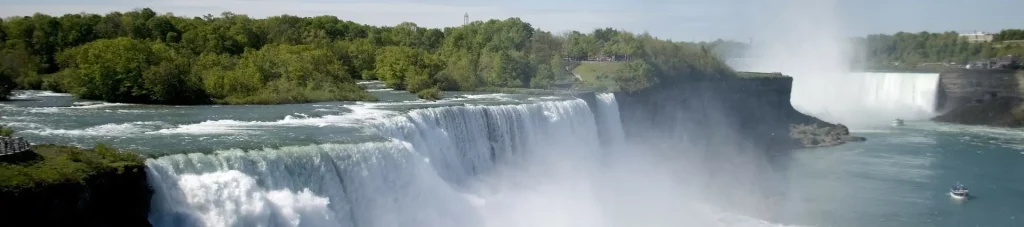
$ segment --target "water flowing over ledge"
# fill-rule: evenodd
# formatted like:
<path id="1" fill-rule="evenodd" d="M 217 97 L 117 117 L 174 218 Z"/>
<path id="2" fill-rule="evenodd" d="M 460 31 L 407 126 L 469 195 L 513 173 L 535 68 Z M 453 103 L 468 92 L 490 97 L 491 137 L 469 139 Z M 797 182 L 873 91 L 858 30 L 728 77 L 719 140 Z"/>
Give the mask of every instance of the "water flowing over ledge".
<path id="1" fill-rule="evenodd" d="M 150 219 L 157 226 L 199 225 L 206 226 L 483 226 L 484 222 L 475 208 L 470 181 L 483 175 L 498 174 L 503 165 L 522 169 L 515 174 L 526 174 L 532 170 L 557 175 L 559 171 L 569 174 L 575 168 L 587 168 L 576 164 L 560 165 L 558 158 L 582 159 L 578 163 L 592 163 L 583 160 L 599 149 L 598 128 L 586 103 L 580 100 L 522 105 L 458 107 L 449 107 L 415 110 L 404 116 L 391 118 L 375 123 L 372 127 L 383 135 L 390 137 L 391 141 L 341 145 L 331 144 L 250 151 L 232 150 L 206 154 L 172 155 L 148 161 L 151 182 L 156 192 Z M 530 161 L 545 160 L 550 163 Z"/>
<path id="2" fill-rule="evenodd" d="M 678 168 L 679 163 L 647 156 L 628 148 L 615 94 L 598 94 L 591 100 L 554 101 L 520 105 L 443 107 L 414 110 L 404 115 L 383 119 L 368 125 L 371 130 L 391 139 L 387 141 L 352 144 L 328 144 L 245 151 L 236 149 L 204 154 L 179 154 L 148 160 L 150 183 L 155 191 L 149 220 L 156 226 L 340 226 L 363 227 L 394 226 L 456 227 L 465 226 L 587 226 L 623 226 L 644 222 L 652 226 L 675 226 L 681 224 L 695 224 L 705 226 L 777 226 L 769 222 L 719 211 L 700 204 L 699 199 L 685 193 L 663 167 Z"/>

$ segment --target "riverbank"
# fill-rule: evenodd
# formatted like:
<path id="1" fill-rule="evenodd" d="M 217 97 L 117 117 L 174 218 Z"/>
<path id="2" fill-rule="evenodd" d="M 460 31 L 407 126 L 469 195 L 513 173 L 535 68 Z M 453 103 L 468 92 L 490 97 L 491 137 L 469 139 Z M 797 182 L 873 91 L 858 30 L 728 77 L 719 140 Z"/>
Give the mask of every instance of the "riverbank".
<path id="1" fill-rule="evenodd" d="M 143 157 L 133 153 L 120 151 L 101 144 L 91 149 L 59 145 L 34 145 L 27 151 L 0 156 L 0 202 L 0 213 L 4 214 L 4 223 L 16 225 L 51 226 L 149 226 L 147 216 L 152 192 L 148 185 Z"/>

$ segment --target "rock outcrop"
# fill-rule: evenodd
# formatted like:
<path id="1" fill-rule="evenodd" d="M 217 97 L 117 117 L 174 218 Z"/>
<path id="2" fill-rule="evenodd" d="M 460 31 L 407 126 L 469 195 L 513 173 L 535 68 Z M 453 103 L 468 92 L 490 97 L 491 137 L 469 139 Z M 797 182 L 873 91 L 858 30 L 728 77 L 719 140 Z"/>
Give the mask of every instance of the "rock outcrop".
<path id="1" fill-rule="evenodd" d="M 1000 127 L 1020 127 L 1024 126 L 1024 99 L 1017 97 L 1008 96 L 1004 97 L 997 97 L 981 100 L 977 102 L 959 106 L 948 111 L 934 118 L 934 121 L 959 124 L 972 125 L 978 125 Z"/>
<path id="2" fill-rule="evenodd" d="M 0 168 L 6 174 L 0 174 L 0 215 L 7 226 L 150 226 L 148 215 L 152 192 L 147 181 L 146 167 L 140 158 L 126 159 L 118 158 L 122 153 L 81 149 L 74 147 L 50 145 L 37 145 L 26 151 L 0 157 L 3 164 Z"/>
<path id="3" fill-rule="evenodd" d="M 798 141 L 801 146 L 806 148 L 815 147 L 823 147 L 834 146 L 844 144 L 847 142 L 856 142 L 865 141 L 866 139 L 862 137 L 851 136 L 849 130 L 846 126 L 841 124 L 831 125 L 826 124 L 822 125 L 816 124 L 795 124 L 790 126 L 790 137 Z"/>
<path id="4" fill-rule="evenodd" d="M 940 115 L 931 119 L 940 122 L 971 125 L 978 125 L 1002 127 L 1019 127 L 1024 126 L 1024 94 L 1024 71 L 1002 70 L 957 70 L 940 73 Z"/>
<path id="5" fill-rule="evenodd" d="M 938 97 L 939 95 L 938 112 L 946 112 L 964 106 L 981 103 L 986 100 L 998 97 L 1022 97 L 1022 77 L 1024 77 L 1024 72 L 1019 72 L 1011 70 L 996 69 L 970 70 L 962 69 L 941 72 L 939 81 L 940 87 Z"/>
<path id="6" fill-rule="evenodd" d="M 737 146 L 737 144 L 747 144 L 745 149 L 757 149 L 772 152 L 784 151 L 796 148 L 813 147 L 842 144 L 847 141 L 859 141 L 863 138 L 851 137 L 845 126 L 832 124 L 804 114 L 794 109 L 790 102 L 793 78 L 780 76 L 778 77 L 750 78 L 657 86 L 636 93 L 616 93 L 624 129 L 628 138 L 635 140 L 649 140 L 650 144 L 666 141 L 686 141 L 690 144 L 702 144 L 707 147 Z M 827 128 L 827 133 L 820 135 L 816 134 L 809 140 L 804 137 L 792 138 L 793 125 L 813 125 L 817 128 Z"/>

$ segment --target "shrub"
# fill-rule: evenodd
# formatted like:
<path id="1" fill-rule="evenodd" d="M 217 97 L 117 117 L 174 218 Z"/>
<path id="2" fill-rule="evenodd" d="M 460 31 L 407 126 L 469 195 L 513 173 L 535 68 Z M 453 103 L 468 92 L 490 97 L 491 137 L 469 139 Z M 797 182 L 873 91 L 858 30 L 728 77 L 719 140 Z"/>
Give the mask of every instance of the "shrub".
<path id="1" fill-rule="evenodd" d="M 13 131 L 11 128 L 4 126 L 0 125 L 0 136 L 9 137 L 13 135 Z"/>
<path id="2" fill-rule="evenodd" d="M 441 91 L 437 88 L 428 88 L 430 89 L 425 89 L 420 91 L 416 93 L 417 97 L 421 98 L 422 99 L 430 100 L 432 101 L 441 99 L 442 97 Z"/>

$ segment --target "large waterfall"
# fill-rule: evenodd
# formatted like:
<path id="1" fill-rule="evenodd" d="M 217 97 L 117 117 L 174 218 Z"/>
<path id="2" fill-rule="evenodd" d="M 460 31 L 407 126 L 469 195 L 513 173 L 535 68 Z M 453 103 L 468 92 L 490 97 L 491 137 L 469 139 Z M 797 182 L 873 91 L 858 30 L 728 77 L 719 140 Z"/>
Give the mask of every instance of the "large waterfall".
<path id="1" fill-rule="evenodd" d="M 367 131 L 385 136 L 388 140 L 353 144 L 327 144 L 244 151 L 228 150 L 205 154 L 179 154 L 148 160 L 150 182 L 155 191 L 149 220 L 156 226 L 338 226 L 361 227 L 461 227 L 577 226 L 582 227 L 620 226 L 673 226 L 692 224 L 703 226 L 773 226 L 763 221 L 717 211 L 707 206 L 697 206 L 701 198 L 688 192 L 672 170 L 684 165 L 677 160 L 639 155 L 644 152 L 627 150 L 615 97 L 610 94 L 598 94 L 593 108 L 581 100 L 545 102 L 525 105 L 444 107 L 414 110 L 402 116 L 385 119 L 367 126 Z"/>
<path id="2" fill-rule="evenodd" d="M 824 120 L 856 125 L 886 124 L 894 118 L 911 119 L 917 120 L 930 118 L 935 115 L 939 82 L 939 75 L 934 73 L 851 73 L 843 76 L 821 77 L 795 75 L 792 102 L 794 106 L 803 112 L 819 117 Z"/>

